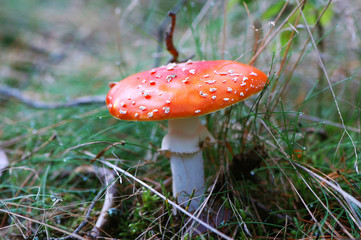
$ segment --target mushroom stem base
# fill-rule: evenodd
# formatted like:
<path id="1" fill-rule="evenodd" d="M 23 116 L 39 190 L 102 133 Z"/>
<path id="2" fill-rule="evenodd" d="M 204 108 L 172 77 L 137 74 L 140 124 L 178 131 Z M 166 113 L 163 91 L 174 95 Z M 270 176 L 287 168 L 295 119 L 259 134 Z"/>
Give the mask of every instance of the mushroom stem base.
<path id="1" fill-rule="evenodd" d="M 201 202 L 201 199 L 205 189 L 204 178 L 204 168 L 203 163 L 202 152 L 200 151 L 196 153 L 189 155 L 180 155 L 172 154 L 170 160 L 173 179 L 173 195 L 177 200 L 179 204 L 185 206 L 189 206 L 189 211 L 193 211 L 197 209 Z"/>

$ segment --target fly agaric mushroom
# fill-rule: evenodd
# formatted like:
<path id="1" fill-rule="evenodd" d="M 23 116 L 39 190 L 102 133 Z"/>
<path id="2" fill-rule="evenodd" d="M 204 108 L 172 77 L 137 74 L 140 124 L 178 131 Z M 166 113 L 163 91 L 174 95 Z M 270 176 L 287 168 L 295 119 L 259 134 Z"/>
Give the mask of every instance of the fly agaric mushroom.
<path id="1" fill-rule="evenodd" d="M 216 61 L 204 61 L 180 63 L 169 63 L 168 65 L 132 75 L 117 83 L 112 85 L 106 99 L 107 106 L 111 115 L 121 120 L 136 121 L 145 121 L 168 120 L 168 133 L 163 139 L 160 151 L 170 156 L 170 160 L 173 179 L 173 195 L 180 204 L 187 205 L 192 194 L 193 198 L 189 206 L 191 212 L 199 206 L 201 196 L 205 190 L 203 161 L 201 143 L 206 141 L 213 142 L 214 138 L 205 127 L 199 121 L 198 117 L 227 107 L 245 99 L 262 90 L 266 84 L 267 80 L 266 74 L 251 66 L 232 61 L 218 60 Z"/>

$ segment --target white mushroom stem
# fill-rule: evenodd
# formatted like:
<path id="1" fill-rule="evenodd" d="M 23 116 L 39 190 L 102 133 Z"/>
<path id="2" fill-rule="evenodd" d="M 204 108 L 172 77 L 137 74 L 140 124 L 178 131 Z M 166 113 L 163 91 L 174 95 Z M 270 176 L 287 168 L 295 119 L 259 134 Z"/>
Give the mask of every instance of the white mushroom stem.
<path id="1" fill-rule="evenodd" d="M 206 128 L 206 127 L 200 124 L 198 117 L 190 118 L 169 120 L 168 127 L 168 134 L 163 138 L 161 151 L 171 158 L 170 159 L 173 181 L 173 196 L 177 199 L 178 203 L 184 206 L 189 206 L 189 211 L 193 211 L 197 209 L 201 202 L 203 194 L 205 190 L 204 173 L 203 159 L 201 145 L 205 142 L 213 142 L 215 141 L 213 137 Z M 189 198 L 193 195 L 192 199 Z"/>

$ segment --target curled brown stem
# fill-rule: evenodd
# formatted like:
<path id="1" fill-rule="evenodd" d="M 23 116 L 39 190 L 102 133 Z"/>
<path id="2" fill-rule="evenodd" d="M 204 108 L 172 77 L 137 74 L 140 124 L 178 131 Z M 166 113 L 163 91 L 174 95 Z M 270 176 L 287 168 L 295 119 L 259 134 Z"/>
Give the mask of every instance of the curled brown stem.
<path id="1" fill-rule="evenodd" d="M 170 11 L 168 14 L 172 19 L 170 28 L 168 32 L 166 32 L 166 36 L 165 39 L 166 45 L 168 52 L 172 55 L 172 59 L 168 62 L 178 62 L 178 58 L 179 54 L 173 43 L 173 35 L 175 27 L 176 21 L 176 15 L 174 12 Z"/>

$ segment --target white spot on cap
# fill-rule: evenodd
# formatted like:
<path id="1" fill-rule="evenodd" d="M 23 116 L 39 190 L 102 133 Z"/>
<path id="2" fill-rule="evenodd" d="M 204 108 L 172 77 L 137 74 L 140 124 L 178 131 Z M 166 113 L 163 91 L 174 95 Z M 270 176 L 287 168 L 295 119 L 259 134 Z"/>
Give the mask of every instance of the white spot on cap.
<path id="1" fill-rule="evenodd" d="M 216 96 L 214 96 L 210 97 L 214 100 L 216 99 Z"/>
<path id="2" fill-rule="evenodd" d="M 150 118 L 154 117 L 153 116 L 153 112 L 149 112 L 148 114 L 147 112 L 147 116 Z"/>
<path id="3" fill-rule="evenodd" d="M 178 75 L 174 74 L 172 75 L 167 75 L 166 80 L 168 82 L 169 82 Z"/>
<path id="4" fill-rule="evenodd" d="M 161 74 L 157 74 L 156 77 L 156 78 L 160 78 L 161 76 Z"/>
<path id="5" fill-rule="evenodd" d="M 144 97 L 146 97 L 150 96 L 150 93 L 154 92 L 151 90 L 142 90 L 142 95 L 143 93 Z"/>
<path id="6" fill-rule="evenodd" d="M 154 109 L 152 110 L 154 113 L 158 112 L 158 109 Z"/>
<path id="7" fill-rule="evenodd" d="M 185 63 L 188 64 L 192 64 L 193 63 L 191 59 L 190 59 Z"/>
<path id="8" fill-rule="evenodd" d="M 153 80 L 151 80 L 149 81 L 150 85 L 155 85 L 156 82 Z"/>
<path id="9" fill-rule="evenodd" d="M 170 100 L 166 100 L 167 105 L 168 104 L 172 102 Z"/>
<path id="10" fill-rule="evenodd" d="M 229 74 L 233 74 L 234 72 L 232 69 L 228 71 Z"/>
<path id="11" fill-rule="evenodd" d="M 216 88 L 211 88 L 208 90 L 212 93 L 216 91 L 218 89 Z"/>
<path id="12" fill-rule="evenodd" d="M 227 102 L 228 101 L 231 99 L 227 98 L 223 98 L 223 100 Z"/>
<path id="13" fill-rule="evenodd" d="M 233 91 L 231 87 L 228 87 L 227 90 L 227 92 L 232 92 Z"/>
<path id="14" fill-rule="evenodd" d="M 205 83 L 212 84 L 216 82 L 216 80 L 209 80 L 205 81 Z"/>
<path id="15" fill-rule="evenodd" d="M 244 81 L 248 80 L 248 77 L 245 77 L 244 75 L 243 80 Z"/>
<path id="16" fill-rule="evenodd" d="M 144 79 L 143 78 L 142 83 L 146 83 L 146 79 Z"/>
<path id="17" fill-rule="evenodd" d="M 120 104 L 121 107 L 124 107 L 125 105 L 124 101 L 123 103 L 122 101 Z"/>
<path id="18" fill-rule="evenodd" d="M 146 109 L 146 107 L 144 106 L 139 106 L 139 108 L 140 110 L 145 111 Z"/>
<path id="19" fill-rule="evenodd" d="M 241 82 L 243 83 L 239 85 L 241 86 L 245 86 L 247 84 L 243 82 Z"/>
<path id="20" fill-rule="evenodd" d="M 149 72 L 152 74 L 153 74 L 157 71 L 154 69 L 153 69 Z"/>
<path id="21" fill-rule="evenodd" d="M 195 113 L 197 114 L 201 112 L 201 110 L 196 110 Z"/>
<path id="22" fill-rule="evenodd" d="M 240 92 L 240 96 L 244 96 L 244 93 L 242 92 Z"/>
<path id="23" fill-rule="evenodd" d="M 139 115 L 139 113 L 135 113 L 135 115 L 133 116 L 138 117 Z"/>
<path id="24" fill-rule="evenodd" d="M 169 70 L 169 71 L 174 69 L 177 65 L 176 63 L 169 63 L 167 66 L 167 70 Z"/>
<path id="25" fill-rule="evenodd" d="M 227 75 L 227 72 L 217 72 L 215 69 L 214 73 L 221 75 Z"/>
<path id="26" fill-rule="evenodd" d="M 203 78 L 208 78 L 209 76 L 209 74 L 207 74 L 203 76 L 205 77 Z"/>
<path id="27" fill-rule="evenodd" d="M 238 77 L 235 77 L 231 79 L 234 81 L 235 83 L 238 79 Z"/>
<path id="28" fill-rule="evenodd" d="M 239 76 L 243 74 L 240 74 L 236 73 L 232 73 L 228 75 L 233 76 Z"/>
<path id="29" fill-rule="evenodd" d="M 108 104 L 108 106 L 107 106 L 109 109 L 112 108 L 112 104 Z"/>
<path id="30" fill-rule="evenodd" d="M 132 101 L 132 105 L 135 105 L 135 101 Z"/>
<path id="31" fill-rule="evenodd" d="M 257 76 L 258 76 L 255 72 L 251 72 L 250 75 Z"/>
<path id="32" fill-rule="evenodd" d="M 167 114 L 170 112 L 170 108 L 168 107 L 163 107 L 163 109 L 166 115 Z"/>
<path id="33" fill-rule="evenodd" d="M 206 97 L 208 95 L 202 91 L 199 92 L 199 93 L 202 97 Z"/>
<path id="34" fill-rule="evenodd" d="M 187 77 L 183 80 L 182 81 L 183 83 L 187 83 L 189 79 L 189 77 Z"/>
<path id="35" fill-rule="evenodd" d="M 128 112 L 125 110 L 121 110 L 120 108 L 119 113 L 124 115 L 125 114 Z"/>
<path id="36" fill-rule="evenodd" d="M 188 73 L 195 74 L 195 69 L 192 69 L 188 71 L 190 72 Z"/>

